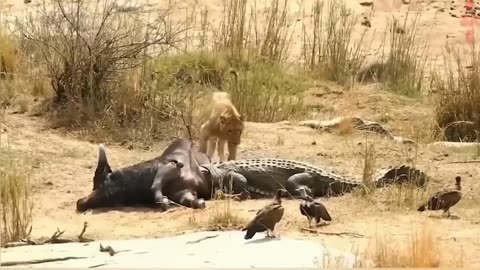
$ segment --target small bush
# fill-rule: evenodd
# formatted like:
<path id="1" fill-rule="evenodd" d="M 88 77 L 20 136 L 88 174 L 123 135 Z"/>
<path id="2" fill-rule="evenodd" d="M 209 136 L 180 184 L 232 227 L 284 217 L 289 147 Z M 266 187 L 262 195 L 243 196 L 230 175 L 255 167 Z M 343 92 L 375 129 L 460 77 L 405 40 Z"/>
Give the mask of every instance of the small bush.
<path id="1" fill-rule="evenodd" d="M 435 72 L 432 78 L 431 86 L 432 91 L 436 93 L 435 102 L 435 112 L 436 124 L 435 133 L 443 140 L 461 142 L 459 141 L 472 142 L 479 140 L 480 122 L 479 116 L 480 112 L 479 103 L 480 105 L 480 52 L 473 47 L 470 48 L 470 51 L 463 54 L 469 58 L 464 60 L 459 49 L 448 45 L 444 57 L 444 73 Z M 469 68 L 466 68 L 465 61 L 470 61 Z"/>
<path id="2" fill-rule="evenodd" d="M 215 198 L 212 211 L 213 213 L 210 214 L 208 222 L 208 226 L 210 230 L 217 230 L 240 229 L 246 225 L 246 221 L 233 211 L 231 207 L 231 194 L 226 194 L 221 190 L 216 190 L 213 197 Z M 230 190 L 232 190 L 232 182 L 230 181 Z"/>
<path id="3" fill-rule="evenodd" d="M 362 64 L 365 58 L 365 54 L 363 51 L 363 40 L 366 30 L 362 33 L 361 38 L 358 42 L 353 43 L 352 36 L 357 19 L 352 10 L 348 9 L 344 1 L 328 0 L 326 9 L 323 1 L 318 0 L 314 2 L 312 13 L 313 17 L 312 26 L 303 24 L 303 59 L 306 70 L 314 73 L 324 79 L 335 81 L 342 84 L 350 82 Z"/>
<path id="4" fill-rule="evenodd" d="M 246 224 L 245 220 L 243 219 L 231 209 L 231 200 L 228 198 L 222 201 L 217 201 L 213 204 L 213 208 L 208 221 L 208 230 L 226 230 L 239 229 L 243 228 Z"/>
<path id="5" fill-rule="evenodd" d="M 32 8 L 32 12 L 23 19 L 17 19 L 16 26 L 24 43 L 28 46 L 36 56 L 37 64 L 45 66 L 54 96 L 48 107 L 49 115 L 56 126 L 79 129 L 82 133 L 91 134 L 98 140 L 118 139 L 127 142 L 148 142 L 152 139 L 163 137 L 171 131 L 171 122 L 176 120 L 174 114 L 185 99 L 183 92 L 179 95 L 169 88 L 156 83 L 156 77 L 150 70 L 150 62 L 157 57 L 163 55 L 179 42 L 179 36 L 188 26 L 188 22 L 176 22 L 170 18 L 171 5 L 161 10 L 153 10 L 128 0 L 125 4 L 115 0 L 89 2 L 85 0 L 75 1 L 54 0 L 51 4 L 44 0 Z"/>
<path id="6" fill-rule="evenodd" d="M 248 121 L 261 122 L 275 122 L 289 119 L 303 115 L 303 95 L 308 86 L 308 82 L 303 81 L 301 77 L 296 77 L 287 73 L 282 67 L 276 64 L 258 61 L 254 62 L 252 61 L 248 68 L 239 69 L 239 74 L 238 83 L 234 81 L 230 84 L 227 90 L 231 95 L 234 103 L 239 111 L 245 115 Z"/>
<path id="7" fill-rule="evenodd" d="M 17 241 L 28 237 L 32 224 L 32 215 L 33 203 L 31 191 L 30 178 L 31 173 L 30 168 L 24 160 L 14 157 L 10 150 L 0 146 L 0 198 L 1 232 L 1 238 L 3 243 Z"/>

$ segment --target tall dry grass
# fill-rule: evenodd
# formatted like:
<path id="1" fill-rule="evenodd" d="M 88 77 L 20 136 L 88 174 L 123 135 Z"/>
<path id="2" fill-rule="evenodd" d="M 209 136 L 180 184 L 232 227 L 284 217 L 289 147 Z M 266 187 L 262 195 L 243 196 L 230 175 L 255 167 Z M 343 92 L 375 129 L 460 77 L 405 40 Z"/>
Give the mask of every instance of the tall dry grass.
<path id="1" fill-rule="evenodd" d="M 303 114 L 303 92 L 309 87 L 302 78 L 298 78 L 295 73 L 291 74 L 283 65 L 288 59 L 291 40 L 296 22 L 290 19 L 288 9 L 289 0 L 274 0 L 265 8 L 265 12 L 261 15 L 256 14 L 261 2 L 254 1 L 250 7 L 245 0 L 225 0 L 224 5 L 224 17 L 218 26 L 212 26 L 213 35 L 213 52 L 223 54 L 232 67 L 238 72 L 238 78 L 230 76 L 228 85 L 224 89 L 231 94 L 233 102 L 237 108 L 249 121 L 262 122 L 274 122 L 297 117 Z"/>
<path id="2" fill-rule="evenodd" d="M 30 105 L 34 99 L 45 94 L 45 88 L 41 79 L 37 74 L 38 69 L 28 63 L 26 55 L 21 41 L 11 29 L 11 21 L 3 18 L 0 9 L 0 108 L 5 109 L 13 109 L 20 113 L 26 112 L 30 109 Z"/>
<path id="3" fill-rule="evenodd" d="M 371 197 L 375 193 L 377 188 L 376 183 L 375 174 L 376 158 L 375 147 L 375 143 L 368 139 L 368 135 L 366 135 L 364 152 L 363 153 L 363 167 L 362 182 L 363 186 L 361 190 L 360 194 L 365 197 Z"/>
<path id="4" fill-rule="evenodd" d="M 387 268 L 428 268 L 451 267 L 463 267 L 464 264 L 463 253 L 455 249 L 451 249 L 447 250 L 441 246 L 438 240 L 439 234 L 433 225 L 422 224 L 403 240 L 386 235 L 377 234 L 374 240 L 370 242 L 365 253 L 361 257 L 358 261 L 357 267 L 364 268 L 364 267 Z"/>
<path id="5" fill-rule="evenodd" d="M 479 140 L 480 124 L 479 116 L 480 110 L 478 105 L 480 101 L 480 53 L 476 47 L 472 46 L 467 49 L 451 45 L 447 45 L 443 59 L 444 63 L 443 68 L 444 72 L 437 72 L 433 74 L 431 84 L 432 92 L 435 92 L 435 119 L 436 125 L 434 129 L 435 135 L 443 140 L 452 141 L 475 142 Z"/>
<path id="6" fill-rule="evenodd" d="M 428 50 L 428 43 L 419 39 L 417 32 L 418 28 L 418 23 L 421 17 L 421 13 L 416 13 L 409 24 L 411 13 L 408 11 L 402 24 L 397 18 L 392 18 L 389 23 L 389 41 L 387 49 L 384 75 L 381 80 L 387 89 L 396 93 L 408 96 L 417 97 L 421 95 L 425 85 L 426 64 L 428 59 L 427 48 Z"/>
<path id="7" fill-rule="evenodd" d="M 33 200 L 30 182 L 31 168 L 26 160 L 15 155 L 10 148 L 0 145 L 0 198 L 1 236 L 1 242 L 4 244 L 8 242 L 17 241 L 28 237 L 32 226 L 32 218 Z"/>
<path id="8" fill-rule="evenodd" d="M 223 17 L 219 25 L 214 25 L 210 28 L 213 33 L 213 50 L 223 52 L 233 61 L 241 62 L 251 59 L 257 61 L 264 61 L 278 63 L 284 63 L 288 57 L 291 41 L 296 23 L 290 17 L 288 6 L 290 0 L 273 0 L 268 2 L 254 1 L 248 6 L 246 0 L 223 0 Z M 262 9 L 261 15 L 258 15 L 260 9 Z M 265 3 L 265 7 L 260 5 Z"/>
<path id="9" fill-rule="evenodd" d="M 233 182 L 231 178 L 227 184 L 228 188 L 217 189 L 212 191 L 214 199 L 212 207 L 212 213 L 210 215 L 207 223 L 207 227 L 211 230 L 222 230 L 241 229 L 246 225 L 246 221 L 234 211 L 231 206 L 232 202 L 232 198 L 229 192 L 225 193 L 225 190 L 229 191 L 233 190 Z M 224 188 L 223 183 L 220 183 L 220 186 Z"/>
<path id="10" fill-rule="evenodd" d="M 16 95 L 16 90 L 12 81 L 17 70 L 17 61 L 18 63 L 17 48 L 16 50 L 17 45 L 14 38 L 8 30 L 6 21 L 0 20 L 0 107 L 6 107 L 11 105 Z M 0 13 L 0 17 L 2 16 Z"/>
<path id="11" fill-rule="evenodd" d="M 364 40 L 366 29 L 362 30 L 359 41 L 354 42 L 354 28 L 357 23 L 357 15 L 345 5 L 345 1 L 337 1 L 333 0 L 325 1 L 316 0 L 313 5 L 312 10 L 313 15 L 310 23 L 303 23 L 302 27 L 303 59 L 306 70 L 318 77 L 329 80 L 335 81 L 341 84 L 351 83 L 361 65 L 363 64 L 366 55 L 364 49 L 368 49 L 371 46 Z"/>

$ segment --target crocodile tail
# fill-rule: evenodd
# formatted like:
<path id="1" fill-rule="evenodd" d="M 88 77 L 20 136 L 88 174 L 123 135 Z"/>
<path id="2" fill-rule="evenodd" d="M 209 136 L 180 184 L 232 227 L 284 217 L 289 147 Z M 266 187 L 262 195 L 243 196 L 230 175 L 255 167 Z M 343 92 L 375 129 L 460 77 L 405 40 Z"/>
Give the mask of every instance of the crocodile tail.
<path id="1" fill-rule="evenodd" d="M 429 182 L 429 178 L 424 172 L 417 169 L 411 166 L 405 165 L 401 165 L 387 170 L 380 173 L 381 177 L 377 177 L 377 187 L 386 186 L 384 185 L 392 184 L 413 183 L 419 187 L 423 187 Z"/>

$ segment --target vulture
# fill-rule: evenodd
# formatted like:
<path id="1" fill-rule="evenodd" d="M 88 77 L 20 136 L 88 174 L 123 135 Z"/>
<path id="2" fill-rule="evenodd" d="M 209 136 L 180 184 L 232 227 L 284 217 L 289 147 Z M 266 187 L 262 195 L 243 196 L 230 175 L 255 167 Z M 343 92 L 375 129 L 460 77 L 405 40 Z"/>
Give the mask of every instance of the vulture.
<path id="1" fill-rule="evenodd" d="M 443 210 L 443 214 L 447 213 L 450 218 L 450 208 L 456 204 L 460 201 L 462 197 L 461 186 L 461 177 L 457 176 L 455 179 L 456 181 L 454 189 L 449 189 L 440 191 L 436 193 L 425 203 L 420 206 L 417 210 L 421 212 L 428 210 L 432 210 L 434 211 L 439 210 Z"/>
<path id="2" fill-rule="evenodd" d="M 241 230 L 246 232 L 244 239 L 250 239 L 258 232 L 262 232 L 267 231 L 267 238 L 274 238 L 273 232 L 276 224 L 280 221 L 284 214 L 284 209 L 282 205 L 281 197 L 285 197 L 288 193 L 285 189 L 278 189 L 273 201 L 261 209 L 257 212 L 255 217 Z M 269 236 L 269 231 L 271 231 L 273 235 Z"/>
<path id="3" fill-rule="evenodd" d="M 312 197 L 308 196 L 304 190 L 302 190 L 302 201 L 300 204 L 300 213 L 308 218 L 309 227 L 311 227 L 311 223 L 312 219 L 315 219 L 317 226 L 321 219 L 322 219 L 326 221 L 331 221 L 332 219 L 330 215 L 325 206 L 321 203 L 317 201 L 314 201 Z"/>

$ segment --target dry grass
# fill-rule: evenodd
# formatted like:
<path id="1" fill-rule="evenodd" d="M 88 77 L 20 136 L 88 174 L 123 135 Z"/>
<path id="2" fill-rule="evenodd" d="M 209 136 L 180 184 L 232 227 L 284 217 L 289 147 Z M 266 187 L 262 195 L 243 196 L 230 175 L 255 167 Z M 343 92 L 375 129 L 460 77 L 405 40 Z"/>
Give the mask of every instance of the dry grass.
<path id="1" fill-rule="evenodd" d="M 17 112 L 24 113 L 29 110 L 33 99 L 40 97 L 43 98 L 49 94 L 43 77 L 42 68 L 31 64 L 28 60 L 24 46 L 21 40 L 11 31 L 10 22 L 6 20 L 2 20 L 2 15 L 0 12 L 0 108 L 11 108 L 17 110 Z"/>
<path id="2" fill-rule="evenodd" d="M 104 5 L 97 2 L 88 7 L 85 0 L 70 3 L 56 0 L 51 10 L 47 8 L 46 2 L 40 2 L 25 19 L 15 21 L 27 54 L 33 55 L 27 68 L 38 67 L 44 70 L 29 70 L 32 76 L 10 83 L 7 89 L 11 91 L 20 88 L 28 89 L 31 96 L 40 97 L 45 101 L 39 112 L 46 112 L 53 126 L 64 128 L 92 141 L 101 142 L 115 141 L 128 146 L 140 145 L 146 148 L 154 141 L 168 137 L 178 137 L 184 130 L 184 116 L 192 127 L 194 140 L 197 127 L 201 122 L 194 118 L 200 113 L 194 110 L 203 101 L 199 98 L 210 92 L 222 90 L 230 93 L 234 103 L 249 121 L 273 122 L 302 116 L 303 92 L 308 86 L 304 79 L 288 73 L 280 64 L 287 58 L 289 39 L 291 35 L 286 2 L 274 0 L 260 19 L 253 12 L 247 13 L 246 1 L 225 0 L 225 17 L 218 27 L 210 27 L 207 23 L 208 12 L 201 11 L 201 47 L 193 50 L 187 46 L 191 41 L 188 33 L 196 11 L 176 21 L 172 19 L 170 5 L 161 11 L 142 11 L 141 6 L 133 4 L 131 9 L 116 12 L 117 0 L 108 0 Z M 46 89 L 42 73 L 48 77 L 50 89 Z M 150 22 L 150 29 L 143 21 L 156 17 L 156 22 Z M 208 31 L 216 33 L 209 44 L 207 35 Z M 180 44 L 185 45 L 185 51 L 173 50 Z M 20 87 L 28 81 L 35 81 L 31 87 Z M 263 29 L 257 20 L 264 20 L 268 23 Z M 232 75 L 230 67 L 238 72 L 238 78 Z M 79 38 L 72 34 L 80 28 Z M 244 43 L 244 34 L 248 36 Z"/>
<path id="3" fill-rule="evenodd" d="M 357 19 L 353 11 L 347 8 L 344 1 L 329 0 L 326 8 L 324 2 L 318 0 L 314 2 L 313 11 L 313 20 L 310 27 L 304 23 L 303 26 L 303 59 L 306 70 L 324 79 L 335 81 L 342 84 L 350 83 L 359 68 L 365 59 L 364 46 L 363 40 L 366 30 L 362 33 L 361 38 L 357 43 L 353 43 L 352 36 Z"/>
<path id="4" fill-rule="evenodd" d="M 231 202 L 232 198 L 230 193 L 224 193 L 224 189 L 218 189 L 214 191 L 214 202 L 212 212 L 209 217 L 208 221 L 207 226 L 209 230 L 221 230 L 242 229 L 246 225 L 246 221 L 241 217 L 234 211 L 232 211 Z M 231 178 L 228 183 L 228 187 L 227 190 L 233 190 L 233 182 Z M 220 185 L 222 187 L 224 186 L 221 182 Z"/>
<path id="5" fill-rule="evenodd" d="M 364 151 L 361 153 L 363 166 L 362 179 L 363 187 L 353 193 L 364 199 L 373 204 L 374 207 L 383 211 L 406 210 L 416 209 L 420 203 L 424 202 L 429 197 L 428 189 L 424 188 L 419 188 L 414 182 L 389 185 L 382 187 L 378 186 L 375 177 L 380 177 L 376 173 L 376 168 L 377 156 L 375 142 L 369 139 L 366 134 Z M 406 156 L 407 162 L 414 166 L 415 161 L 415 157 Z"/>
<path id="6" fill-rule="evenodd" d="M 17 64 L 18 60 L 15 40 L 8 30 L 6 30 L 6 25 L 2 23 L 0 26 L 0 107 L 7 107 L 11 105 L 15 99 L 17 94 L 18 88 L 18 84 L 14 76 L 17 70 Z"/>
<path id="7" fill-rule="evenodd" d="M 410 17 L 408 12 L 402 25 L 396 18 L 391 18 L 389 31 L 390 35 L 389 45 L 386 59 L 384 75 L 381 80 L 386 88 L 396 93 L 409 96 L 416 97 L 421 95 L 424 87 L 425 66 L 427 62 L 427 43 L 420 42 L 417 35 L 418 23 L 422 14 L 417 12 L 410 25 L 407 24 Z"/>
<path id="8" fill-rule="evenodd" d="M 246 220 L 240 216 L 231 208 L 231 198 L 227 198 L 221 201 L 215 200 L 208 220 L 207 225 L 208 230 L 225 230 L 242 229 L 246 224 Z"/>
<path id="9" fill-rule="evenodd" d="M 369 140 L 366 134 L 365 141 L 365 148 L 363 154 L 363 169 L 362 180 L 363 186 L 360 190 L 361 196 L 372 199 L 376 191 L 376 183 L 374 178 L 376 158 L 375 149 L 375 143 Z"/>
<path id="10" fill-rule="evenodd" d="M 218 26 L 212 26 L 213 35 L 213 46 L 215 51 L 225 52 L 230 58 L 241 62 L 247 59 L 254 59 L 267 62 L 282 63 L 287 60 L 288 56 L 290 42 L 293 34 L 293 28 L 296 24 L 289 19 L 288 7 L 288 0 L 274 0 L 270 1 L 270 6 L 266 6 L 262 15 L 257 15 L 256 12 L 262 6 L 258 6 L 263 2 L 254 1 L 249 7 L 246 0 L 225 0 L 223 3 L 223 19 Z M 266 23 L 259 23 L 263 21 Z"/>
<path id="11" fill-rule="evenodd" d="M 392 267 L 411 268 L 427 268 L 450 267 L 463 267 L 463 256 L 453 256 L 456 250 L 449 249 L 447 254 L 443 248 L 439 246 L 438 235 L 435 231 L 433 226 L 422 224 L 419 229 L 415 230 L 407 239 L 394 239 L 393 237 L 378 234 L 370 244 L 357 267 L 363 267 L 388 268 Z M 454 261 L 448 260 L 449 257 L 454 258 Z"/>
<path id="12" fill-rule="evenodd" d="M 166 128 L 178 118 L 170 112 L 184 105 L 185 95 L 175 93 L 171 88 L 164 89 L 161 85 L 156 84 L 156 79 L 151 70 L 151 60 L 164 54 L 179 42 L 180 36 L 189 26 L 188 18 L 180 23 L 170 20 L 171 6 L 161 10 L 144 10 L 143 6 L 133 3 L 131 8 L 118 10 L 122 5 L 116 0 L 109 0 L 104 3 L 97 1 L 93 4 L 86 1 L 62 1 L 56 0 L 50 5 L 44 1 L 33 7 L 31 13 L 21 20 L 17 20 L 15 25 L 24 44 L 29 45 L 27 53 L 35 55 L 30 59 L 36 65 L 44 68 L 53 91 L 53 97 L 46 97 L 48 115 L 55 126 L 80 130 L 82 135 L 94 135 L 90 138 L 104 141 L 114 139 L 130 145 L 137 142 L 147 143 L 154 139 L 171 135 L 173 130 Z M 41 81 L 32 89 L 32 94 L 42 94 Z"/>
<path id="13" fill-rule="evenodd" d="M 280 65 L 258 62 L 251 64 L 249 68 L 240 71 L 237 85 L 234 81 L 227 90 L 231 95 L 233 103 L 241 113 L 245 114 L 248 121 L 259 122 L 274 122 L 302 117 L 305 112 L 303 108 L 303 94 L 310 84 L 301 78 L 288 74 Z"/>
<path id="14" fill-rule="evenodd" d="M 0 198 L 1 234 L 2 243 L 5 243 L 29 237 L 32 224 L 32 215 L 33 201 L 30 182 L 31 168 L 23 159 L 15 157 L 8 147 L 0 147 Z"/>
<path id="15" fill-rule="evenodd" d="M 225 90 L 231 94 L 233 102 L 237 108 L 249 121 L 262 122 L 274 122 L 293 118 L 303 115 L 303 92 L 307 89 L 309 84 L 297 74 L 290 74 L 281 64 L 285 62 L 288 57 L 288 50 L 291 37 L 293 33 L 291 28 L 296 24 L 288 19 L 287 5 L 288 1 L 272 0 L 262 16 L 256 15 L 257 3 L 252 3 L 249 14 L 246 0 L 226 0 L 224 4 L 224 17 L 218 27 L 212 27 L 214 32 L 213 55 L 221 54 L 225 56 L 230 65 L 238 71 L 238 80 L 231 80 Z M 259 20 L 264 20 L 266 25 L 259 24 Z"/>
<path id="16" fill-rule="evenodd" d="M 93 141 L 117 141 L 124 145 L 132 146 L 138 144 L 146 146 L 161 138 L 178 136 L 185 131 L 182 116 L 187 116 L 188 122 L 192 127 L 194 140 L 201 119 L 194 118 L 203 112 L 194 111 L 202 101 L 200 97 L 211 91 L 221 90 L 229 92 L 235 105 L 248 121 L 261 122 L 272 122 L 301 118 L 307 111 L 303 108 L 304 92 L 311 85 L 305 77 L 284 68 L 295 23 L 290 17 L 287 9 L 288 1 L 273 0 L 262 15 L 256 14 L 257 2 L 248 7 L 246 0 L 225 0 L 224 5 L 224 17 L 219 26 L 212 26 L 207 23 L 208 12 L 201 10 L 201 47 L 191 51 L 187 45 L 184 52 L 167 55 L 171 47 L 182 42 L 188 45 L 191 40 L 180 40 L 180 35 L 187 32 L 196 14 L 187 14 L 180 23 L 171 22 L 170 6 L 160 14 L 150 11 L 144 15 L 134 8 L 130 9 L 127 16 L 115 13 L 116 0 L 109 0 L 104 7 L 93 5 L 96 9 L 105 10 L 103 14 L 91 16 L 84 0 L 71 5 L 57 1 L 53 10 L 47 10 L 43 4 L 35 8 L 33 15 L 18 23 L 22 39 L 31 45 L 28 52 L 37 55 L 35 62 L 28 64 L 44 67 L 44 73 L 48 74 L 54 95 L 46 109 L 54 126 L 68 128 Z M 330 1 L 326 9 L 320 1 L 314 7 L 313 33 L 304 33 L 305 58 L 311 71 L 318 72 L 338 82 L 350 80 L 364 59 L 363 38 L 355 45 L 352 40 L 352 31 L 357 19 L 343 2 Z M 151 17 L 155 15 L 166 23 L 155 32 L 143 28 L 140 18 Z M 35 76 L 31 95 L 48 97 L 45 88 L 45 81 Z M 83 37 L 79 40 L 70 35 L 63 35 L 64 28 L 69 29 L 85 28 L 93 30 L 79 33 Z M 154 41 L 137 34 L 144 30 L 154 37 Z M 107 36 L 117 36 L 114 44 L 109 44 Z M 207 37 L 209 32 L 214 32 L 213 41 Z M 232 68 L 237 71 L 238 77 L 229 72 Z M 27 105 L 26 98 L 20 96 L 19 100 Z M 142 46 L 125 46 L 125 44 L 139 44 Z M 22 88 L 16 84 L 8 89 Z M 25 105 L 20 111 L 27 111 Z"/>
<path id="17" fill-rule="evenodd" d="M 432 78 L 432 91 L 436 92 L 435 107 L 435 113 L 436 121 L 435 132 L 442 140 L 455 141 L 474 142 L 479 140 L 480 122 L 478 118 L 480 111 L 478 105 L 480 101 L 480 54 L 475 47 L 470 47 L 468 51 L 464 51 L 464 55 L 467 55 L 470 62 L 467 69 L 459 47 L 447 46 L 444 58 L 444 66 L 445 74 L 436 73 Z"/>

